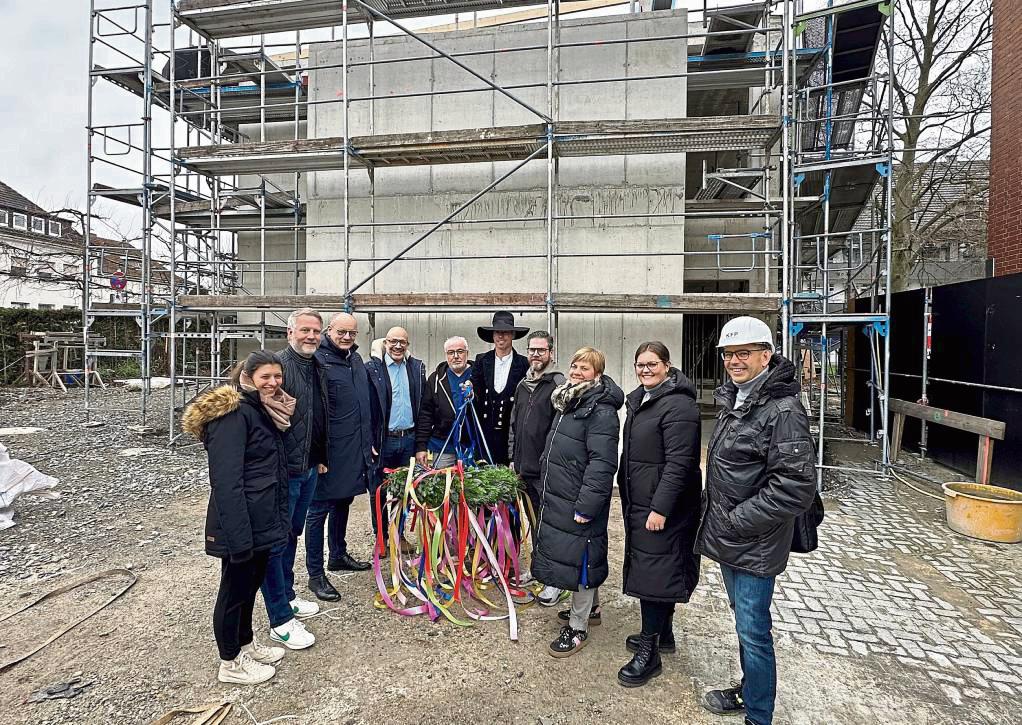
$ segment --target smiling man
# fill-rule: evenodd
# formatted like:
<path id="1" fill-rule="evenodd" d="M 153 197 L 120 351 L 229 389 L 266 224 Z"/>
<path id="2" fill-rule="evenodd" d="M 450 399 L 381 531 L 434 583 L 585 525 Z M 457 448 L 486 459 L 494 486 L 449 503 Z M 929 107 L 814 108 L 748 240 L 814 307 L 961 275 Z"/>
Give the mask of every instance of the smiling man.
<path id="1" fill-rule="evenodd" d="M 514 316 L 511 312 L 499 311 L 493 314 L 491 325 L 477 327 L 478 335 L 483 341 L 494 344 L 494 349 L 478 355 L 473 366 L 472 382 L 475 398 L 475 407 L 481 419 L 481 426 L 492 464 L 508 465 L 510 461 L 509 443 L 511 411 L 514 405 L 516 388 L 528 371 L 529 365 L 526 357 L 514 351 L 512 343 L 529 332 L 529 328 L 516 326 Z M 486 451 L 476 451 L 477 455 L 485 457 Z"/>
<path id="2" fill-rule="evenodd" d="M 773 333 L 765 323 L 752 317 L 736 317 L 723 326 L 718 344 L 729 380 L 713 394 L 722 408 L 707 449 L 707 471 L 702 520 L 697 535 L 697 551 L 719 563 L 729 602 L 735 616 L 743 678 L 739 686 L 706 692 L 701 703 L 709 711 L 722 715 L 745 714 L 745 725 L 772 725 L 776 690 L 776 667 L 770 611 L 775 579 L 787 567 L 796 517 L 810 507 L 815 492 L 812 442 L 807 415 L 799 399 L 800 386 L 792 362 L 774 352 Z"/>

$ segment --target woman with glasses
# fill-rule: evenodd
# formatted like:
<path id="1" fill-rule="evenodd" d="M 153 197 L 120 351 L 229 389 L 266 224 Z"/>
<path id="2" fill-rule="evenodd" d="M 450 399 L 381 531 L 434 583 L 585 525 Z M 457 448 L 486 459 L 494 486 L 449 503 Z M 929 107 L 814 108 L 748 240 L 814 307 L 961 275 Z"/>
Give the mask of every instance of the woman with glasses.
<path id="1" fill-rule="evenodd" d="M 621 499 L 625 531 L 625 552 L 623 572 L 623 592 L 640 600 L 642 624 L 640 633 L 627 636 L 625 647 L 635 655 L 618 673 L 619 683 L 627 687 L 639 687 L 662 672 L 661 652 L 673 653 L 676 649 L 672 620 L 676 603 L 687 603 L 699 578 L 699 557 L 693 550 L 699 521 L 701 493 L 700 452 L 700 421 L 695 389 L 687 377 L 671 365 L 669 351 L 661 341 L 643 342 L 635 352 L 635 371 L 640 385 L 627 396 L 622 455 L 617 477 Z"/>

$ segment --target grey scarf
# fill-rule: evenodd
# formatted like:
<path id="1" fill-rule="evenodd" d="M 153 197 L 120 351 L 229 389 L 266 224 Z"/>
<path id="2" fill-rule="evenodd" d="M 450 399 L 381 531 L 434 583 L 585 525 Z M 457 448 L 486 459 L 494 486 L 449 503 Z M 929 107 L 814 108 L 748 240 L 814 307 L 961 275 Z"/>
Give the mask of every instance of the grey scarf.
<path id="1" fill-rule="evenodd" d="M 574 383 L 567 381 L 555 389 L 551 397 L 552 404 L 557 411 L 563 414 L 575 407 L 579 399 L 588 391 L 603 384 L 599 377 L 596 379 L 579 383 Z"/>

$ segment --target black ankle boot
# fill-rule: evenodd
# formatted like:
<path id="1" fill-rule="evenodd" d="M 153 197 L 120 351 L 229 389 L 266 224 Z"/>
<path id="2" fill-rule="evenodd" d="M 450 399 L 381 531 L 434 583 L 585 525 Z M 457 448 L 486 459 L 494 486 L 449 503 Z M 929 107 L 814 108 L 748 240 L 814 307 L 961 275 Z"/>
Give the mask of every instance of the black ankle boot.
<path id="1" fill-rule="evenodd" d="M 639 634 L 638 650 L 629 663 L 620 669 L 618 675 L 618 682 L 625 687 L 638 687 L 644 685 L 652 678 L 661 674 L 662 664 L 659 649 L 659 635 L 653 635 Z"/>
<path id="2" fill-rule="evenodd" d="M 672 654 L 676 652 L 676 645 L 674 637 L 673 626 L 669 620 L 664 633 L 660 636 L 659 645 L 659 650 L 661 653 Z M 639 648 L 641 633 L 636 633 L 627 636 L 626 641 L 626 649 L 631 652 L 637 652 Z"/>

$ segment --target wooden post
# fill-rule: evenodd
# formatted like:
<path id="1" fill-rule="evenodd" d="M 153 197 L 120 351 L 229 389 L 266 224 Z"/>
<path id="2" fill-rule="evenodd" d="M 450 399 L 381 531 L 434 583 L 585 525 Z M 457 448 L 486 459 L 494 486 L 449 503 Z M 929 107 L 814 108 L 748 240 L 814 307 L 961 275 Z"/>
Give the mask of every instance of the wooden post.
<path id="1" fill-rule="evenodd" d="M 905 421 L 905 415 L 902 413 L 895 413 L 894 418 L 891 451 L 891 463 L 897 463 L 901 449 L 903 437 L 903 432 Z"/>
<path id="2" fill-rule="evenodd" d="M 976 472 L 976 482 L 985 485 L 989 485 L 995 440 L 988 436 L 979 436 Z"/>

